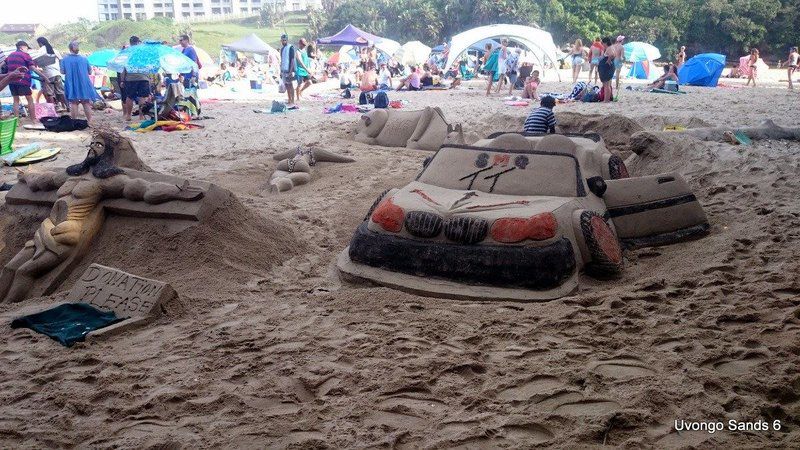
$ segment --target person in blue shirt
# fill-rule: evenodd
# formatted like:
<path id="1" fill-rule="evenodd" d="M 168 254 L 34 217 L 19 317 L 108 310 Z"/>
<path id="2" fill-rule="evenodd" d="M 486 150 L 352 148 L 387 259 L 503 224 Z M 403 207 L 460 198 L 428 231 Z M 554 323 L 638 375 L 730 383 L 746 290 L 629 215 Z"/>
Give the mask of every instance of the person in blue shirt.
<path id="1" fill-rule="evenodd" d="M 188 35 L 181 35 L 179 41 L 182 48 L 181 52 L 190 59 L 198 65 L 198 69 L 202 67 L 194 47 L 190 45 L 190 40 Z M 183 78 L 184 87 L 188 88 L 192 87 L 196 74 L 194 72 L 190 72 L 181 74 Z"/>

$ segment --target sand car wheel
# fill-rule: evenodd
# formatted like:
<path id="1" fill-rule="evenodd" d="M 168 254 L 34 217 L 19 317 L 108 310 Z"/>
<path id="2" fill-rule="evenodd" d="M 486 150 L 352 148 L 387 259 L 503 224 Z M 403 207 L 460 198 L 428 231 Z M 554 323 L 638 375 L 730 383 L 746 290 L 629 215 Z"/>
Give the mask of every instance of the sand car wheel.
<path id="1" fill-rule="evenodd" d="M 620 156 L 616 155 L 611 155 L 608 161 L 609 171 L 611 179 L 621 179 L 630 177 L 628 170 L 623 160 Z"/>
<path id="2" fill-rule="evenodd" d="M 368 211 L 365 217 L 364 216 L 364 221 L 369 220 L 374 211 L 380 203 L 382 200 L 390 190 L 391 189 L 387 189 L 382 192 L 374 202 Z"/>
<path id="3" fill-rule="evenodd" d="M 615 276 L 621 273 L 624 266 L 621 246 L 619 240 L 611 228 L 601 216 L 591 211 L 584 211 L 580 216 L 580 227 L 592 261 L 586 267 L 587 272 L 593 275 L 605 277 Z"/>

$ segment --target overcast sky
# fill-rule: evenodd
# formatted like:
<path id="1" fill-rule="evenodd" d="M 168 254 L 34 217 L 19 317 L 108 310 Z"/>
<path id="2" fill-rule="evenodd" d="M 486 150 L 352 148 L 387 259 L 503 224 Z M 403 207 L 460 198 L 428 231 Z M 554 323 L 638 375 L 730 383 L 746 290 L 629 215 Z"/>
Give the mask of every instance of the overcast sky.
<path id="1" fill-rule="evenodd" d="M 79 18 L 84 17 L 94 21 L 98 20 L 97 9 L 97 0 L 46 0 L 24 1 L 0 0 L 0 8 L 2 12 L 0 16 L 0 24 L 11 23 L 40 23 L 49 25 L 74 21 Z"/>

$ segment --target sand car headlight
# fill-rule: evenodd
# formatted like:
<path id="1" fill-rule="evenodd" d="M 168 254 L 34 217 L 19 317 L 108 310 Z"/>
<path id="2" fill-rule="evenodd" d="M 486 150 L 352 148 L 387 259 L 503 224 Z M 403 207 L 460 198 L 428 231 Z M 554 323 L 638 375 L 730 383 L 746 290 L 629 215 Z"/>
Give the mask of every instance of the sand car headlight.
<path id="1" fill-rule="evenodd" d="M 520 242 L 526 239 L 539 240 L 544 240 L 549 239 L 555 236 L 557 231 L 558 225 L 556 218 L 551 212 L 537 214 L 529 218 L 503 218 L 495 220 L 491 229 L 491 236 L 495 241 L 505 243 L 513 243 Z"/>
<path id="2" fill-rule="evenodd" d="M 391 232 L 398 232 L 402 229 L 405 213 L 403 209 L 393 203 L 391 198 L 387 198 L 379 204 L 377 208 L 373 212 L 370 219 L 381 226 L 385 230 Z"/>

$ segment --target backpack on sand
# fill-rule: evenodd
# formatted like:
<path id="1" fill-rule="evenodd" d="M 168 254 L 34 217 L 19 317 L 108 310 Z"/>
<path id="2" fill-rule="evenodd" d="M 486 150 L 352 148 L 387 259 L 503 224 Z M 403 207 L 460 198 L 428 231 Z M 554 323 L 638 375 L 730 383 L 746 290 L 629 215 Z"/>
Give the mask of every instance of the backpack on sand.
<path id="1" fill-rule="evenodd" d="M 387 93 L 384 91 L 379 91 L 374 97 L 374 108 L 388 108 L 389 104 L 389 99 Z"/>

